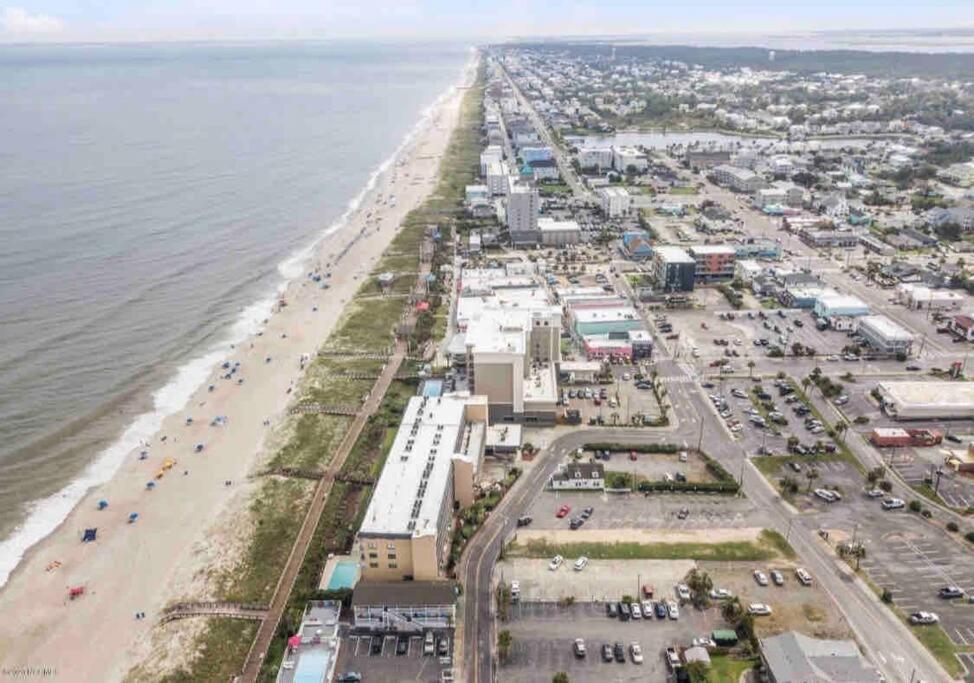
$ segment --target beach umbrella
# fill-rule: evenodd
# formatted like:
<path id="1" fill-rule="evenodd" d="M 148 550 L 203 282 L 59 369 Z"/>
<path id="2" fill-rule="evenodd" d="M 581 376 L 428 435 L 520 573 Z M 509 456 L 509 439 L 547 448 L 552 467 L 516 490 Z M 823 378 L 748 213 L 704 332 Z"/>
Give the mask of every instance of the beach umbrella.
<path id="1" fill-rule="evenodd" d="M 154 481 L 151 481 L 147 482 L 146 487 L 147 490 L 151 490 L 155 488 L 156 484 Z"/>
<path id="2" fill-rule="evenodd" d="M 82 542 L 91 542 L 96 540 L 97 532 L 97 528 L 86 528 L 83 535 Z"/>
<path id="3" fill-rule="evenodd" d="M 301 643 L 301 639 L 300 635 L 294 635 L 288 638 L 288 644 L 291 648 L 295 648 L 295 649 L 299 647 Z"/>
<path id="4" fill-rule="evenodd" d="M 195 452 L 199 453 L 203 451 L 204 449 L 204 444 L 202 443 L 197 443 L 195 447 Z"/>
<path id="5" fill-rule="evenodd" d="M 98 501 L 97 505 L 97 509 L 99 510 L 103 510 L 107 508 L 108 506 L 108 501 L 103 499 L 102 499 Z"/>
<path id="6" fill-rule="evenodd" d="M 130 524 L 135 522 L 138 518 L 139 517 L 138 513 L 133 512 L 131 513 L 130 513 L 128 517 L 128 521 Z"/>

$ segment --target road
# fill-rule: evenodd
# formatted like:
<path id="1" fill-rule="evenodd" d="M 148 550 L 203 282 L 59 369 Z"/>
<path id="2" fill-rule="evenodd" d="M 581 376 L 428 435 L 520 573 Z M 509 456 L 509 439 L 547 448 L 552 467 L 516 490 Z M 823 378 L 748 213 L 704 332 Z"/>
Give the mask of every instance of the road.
<path id="1" fill-rule="evenodd" d="M 699 440 L 706 451 L 732 473 L 741 472 L 744 493 L 771 521 L 769 526 L 787 536 L 807 569 L 815 576 L 862 643 L 873 662 L 891 682 L 949 680 L 942 668 L 891 610 L 880 603 L 870 590 L 838 561 L 827 546 L 819 540 L 816 529 L 808 528 L 792 508 L 785 504 L 757 470 L 750 465 L 740 444 L 730 439 L 684 363 L 663 358 L 655 364 L 660 377 L 668 380 L 669 398 L 680 418 L 679 427 L 652 429 L 577 429 L 555 440 L 539 456 L 532 470 L 520 479 L 470 542 L 458 572 L 464 587 L 464 652 L 465 680 L 478 683 L 495 681 L 496 665 L 493 652 L 494 632 L 492 572 L 505 540 L 514 532 L 517 517 L 522 514 L 567 453 L 587 442 L 623 440 L 633 443 L 667 440 L 692 445 Z"/>
<path id="2" fill-rule="evenodd" d="M 533 124 L 543 143 L 552 149 L 553 155 L 563 180 L 571 189 L 575 197 L 587 200 L 595 199 L 593 194 L 582 184 L 564 151 L 554 140 L 549 128 L 536 111 L 531 103 L 524 95 L 501 61 L 497 60 L 523 111 Z"/>

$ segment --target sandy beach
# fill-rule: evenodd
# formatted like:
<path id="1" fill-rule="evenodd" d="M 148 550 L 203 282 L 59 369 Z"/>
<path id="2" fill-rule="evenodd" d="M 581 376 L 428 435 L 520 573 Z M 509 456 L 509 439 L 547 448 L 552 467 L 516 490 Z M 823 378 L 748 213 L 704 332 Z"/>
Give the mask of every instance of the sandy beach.
<path id="1" fill-rule="evenodd" d="M 48 677 L 74 681 L 116 681 L 150 654 L 160 609 L 172 600 L 185 597 L 189 586 L 199 583 L 209 564 L 233 538 L 235 513 L 244 509 L 256 483 L 248 480 L 271 450 L 272 434 L 281 421 L 301 378 L 302 356 L 314 354 L 335 327 L 345 306 L 392 238 L 406 213 L 419 205 L 434 186 L 440 161 L 457 120 L 463 89 L 453 88 L 419 125 L 408 145 L 385 171 L 344 227 L 319 242 L 305 271 L 331 272 L 326 290 L 306 276 L 290 282 L 283 296 L 288 305 L 276 308 L 259 334 L 229 350 L 227 360 L 241 365 L 230 380 L 220 378 L 227 371 L 215 366 L 209 379 L 196 390 L 185 409 L 166 418 L 160 431 L 143 447 L 130 454 L 110 482 L 90 491 L 58 529 L 30 550 L 0 594 L 0 665 L 5 672 L 27 667 L 53 671 Z M 96 542 L 81 543 L 84 528 L 98 527 Z M 84 596 L 69 601 L 70 587 L 84 587 Z M 464 84 L 473 82 L 472 63 L 465 72 Z M 97 510 L 99 500 L 109 501 L 107 509 Z M 138 513 L 138 520 L 129 524 L 130 513 Z M 225 423 L 211 424 L 216 417 L 225 417 Z"/>

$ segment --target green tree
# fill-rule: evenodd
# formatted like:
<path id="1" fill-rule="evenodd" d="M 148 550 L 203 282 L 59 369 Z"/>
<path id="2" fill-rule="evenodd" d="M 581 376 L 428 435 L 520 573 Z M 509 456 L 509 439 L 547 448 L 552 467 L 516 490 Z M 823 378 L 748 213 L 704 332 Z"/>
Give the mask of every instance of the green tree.
<path id="1" fill-rule="evenodd" d="M 569 683 L 570 681 L 569 677 L 567 673 L 568 672 L 560 671 L 555 673 L 552 679 L 552 683 Z"/>
<path id="2" fill-rule="evenodd" d="M 845 421 L 841 421 L 835 424 L 833 428 L 840 441 L 844 443 L 845 441 L 845 434 L 849 428 L 849 424 Z"/>
<path id="3" fill-rule="evenodd" d="M 707 666 L 704 662 L 698 661 L 693 661 L 686 664 L 685 668 L 691 682 L 692 683 L 709 683 L 710 679 Z"/>
<path id="4" fill-rule="evenodd" d="M 757 363 L 753 360 L 749 360 L 747 364 L 747 366 L 749 370 L 749 378 L 753 378 L 753 370 Z"/>
<path id="5" fill-rule="evenodd" d="M 819 478 L 820 475 L 817 469 L 811 467 L 806 470 L 805 476 L 808 479 L 806 493 L 810 491 L 813 483 L 815 479 Z"/>
<path id="6" fill-rule="evenodd" d="M 695 607 L 702 608 L 709 606 L 710 602 L 710 592 L 713 588 L 713 581 L 707 572 L 694 568 L 687 574 L 687 586 L 691 589 L 692 603 Z"/>
<path id="7" fill-rule="evenodd" d="M 502 663 L 506 663 L 508 659 L 513 642 L 513 638 L 509 630 L 505 629 L 498 632 L 498 655 Z"/>

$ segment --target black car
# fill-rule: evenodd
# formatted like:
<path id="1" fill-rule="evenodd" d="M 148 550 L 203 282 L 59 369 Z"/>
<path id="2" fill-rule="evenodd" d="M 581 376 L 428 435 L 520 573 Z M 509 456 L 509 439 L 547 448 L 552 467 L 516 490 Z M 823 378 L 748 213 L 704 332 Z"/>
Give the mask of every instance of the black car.
<path id="1" fill-rule="evenodd" d="M 577 517 L 570 520 L 570 529 L 575 530 L 581 527 L 584 523 L 584 519 L 583 519 Z"/>
<path id="2" fill-rule="evenodd" d="M 376 636 L 371 639 L 371 644 L 370 648 L 371 654 L 376 655 L 381 654 L 383 648 L 384 636 Z"/>
<path id="3" fill-rule="evenodd" d="M 351 671 L 343 674 L 339 676 L 336 680 L 340 683 L 361 683 L 363 679 L 362 675 L 357 672 Z"/>
<path id="4" fill-rule="evenodd" d="M 631 610 L 629 604 L 624 602 L 619 602 L 618 606 L 620 618 L 623 621 L 629 621 L 631 617 Z"/>
<path id="5" fill-rule="evenodd" d="M 602 657 L 603 661 L 608 662 L 613 661 L 613 657 L 612 646 L 607 643 L 602 645 L 601 652 Z"/>
<path id="6" fill-rule="evenodd" d="M 625 651 L 621 643 L 615 642 L 612 649 L 614 657 L 616 662 L 625 663 L 626 660 L 625 655 Z"/>
<path id="7" fill-rule="evenodd" d="M 956 586 L 945 586 L 938 591 L 938 596 L 943 599 L 953 599 L 963 597 L 964 593 L 963 590 Z"/>
<path id="8" fill-rule="evenodd" d="M 594 512 L 594 507 L 587 507 L 582 510 L 580 517 L 585 520 L 589 519 Z"/>
<path id="9" fill-rule="evenodd" d="M 915 365 L 907 365 L 905 369 L 908 371 L 921 371 L 922 367 Z"/>
<path id="10" fill-rule="evenodd" d="M 617 606 L 615 602 L 607 602 L 606 605 L 607 616 L 611 618 L 617 618 L 618 614 L 618 610 Z"/>
<path id="11" fill-rule="evenodd" d="M 437 649 L 439 656 L 445 656 L 449 654 L 450 645 L 448 637 L 444 636 L 438 640 Z"/>
<path id="12" fill-rule="evenodd" d="M 524 527 L 530 525 L 534 519 L 529 515 L 522 515 L 517 520 L 517 527 Z"/>
<path id="13" fill-rule="evenodd" d="M 689 516 L 690 512 L 688 508 L 684 507 L 679 510 L 677 515 L 678 519 L 683 520 Z"/>
<path id="14" fill-rule="evenodd" d="M 947 434 L 944 438 L 949 441 L 953 443 L 962 443 L 962 440 L 958 437 L 957 436 L 952 434 Z"/>
<path id="15" fill-rule="evenodd" d="M 400 636 L 397 638 L 396 649 L 396 655 L 404 655 L 408 652 L 409 640 L 407 636 Z"/>

